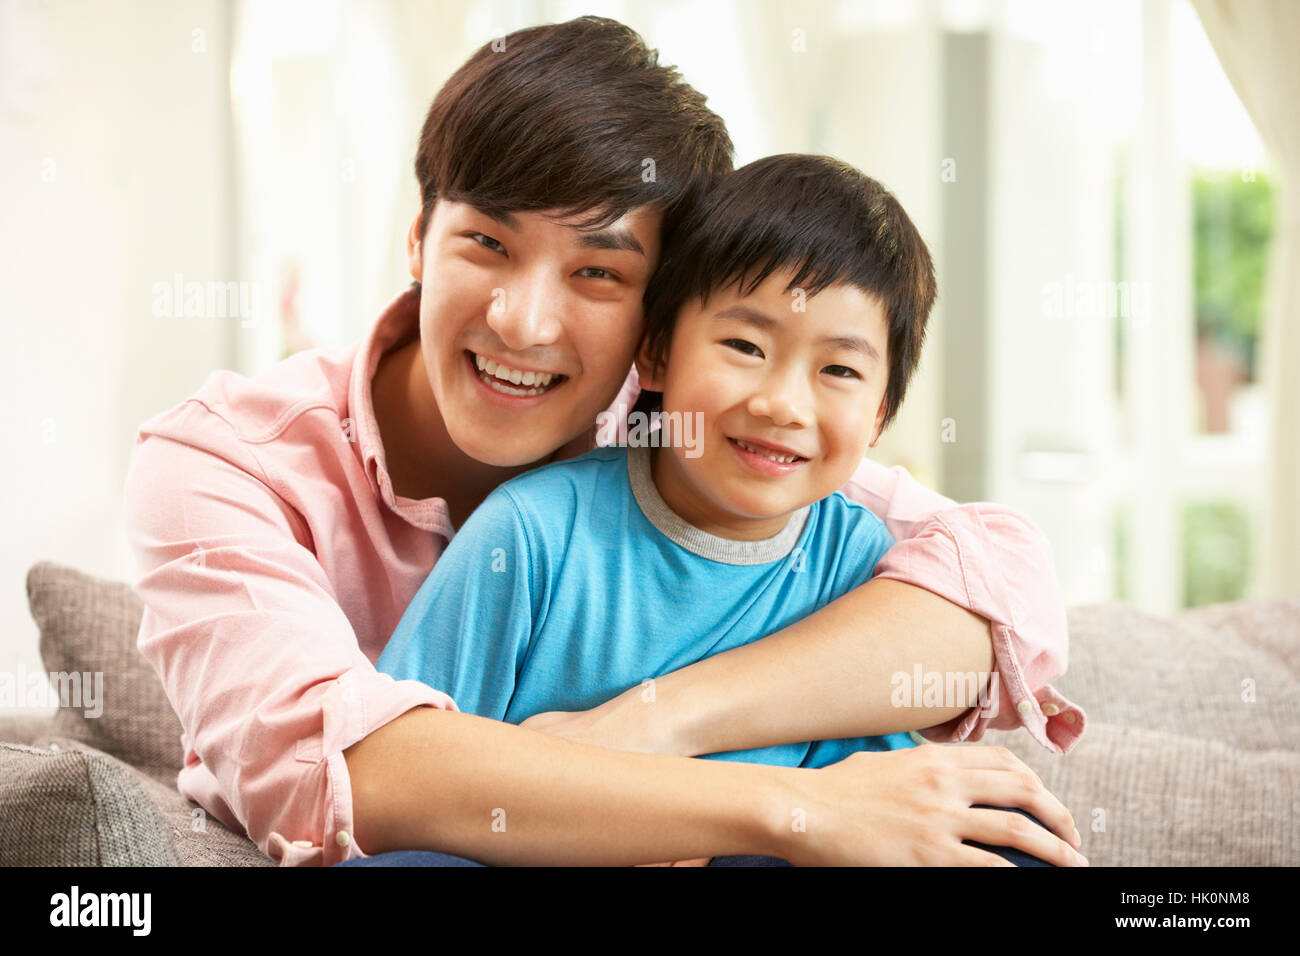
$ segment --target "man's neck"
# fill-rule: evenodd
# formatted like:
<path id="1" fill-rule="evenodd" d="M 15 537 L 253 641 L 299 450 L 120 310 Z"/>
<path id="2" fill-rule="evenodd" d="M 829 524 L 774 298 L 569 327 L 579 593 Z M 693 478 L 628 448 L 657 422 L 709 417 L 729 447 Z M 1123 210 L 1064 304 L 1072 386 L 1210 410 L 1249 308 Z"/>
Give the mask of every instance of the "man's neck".
<path id="1" fill-rule="evenodd" d="M 463 453 L 450 437 L 429 386 L 418 336 L 407 344 L 391 350 L 381 357 L 372 384 L 372 403 L 385 453 L 385 460 L 395 495 L 416 500 L 439 496 L 446 501 L 452 526 L 458 529 L 478 505 L 498 485 L 535 465 L 504 467 L 486 464 Z"/>

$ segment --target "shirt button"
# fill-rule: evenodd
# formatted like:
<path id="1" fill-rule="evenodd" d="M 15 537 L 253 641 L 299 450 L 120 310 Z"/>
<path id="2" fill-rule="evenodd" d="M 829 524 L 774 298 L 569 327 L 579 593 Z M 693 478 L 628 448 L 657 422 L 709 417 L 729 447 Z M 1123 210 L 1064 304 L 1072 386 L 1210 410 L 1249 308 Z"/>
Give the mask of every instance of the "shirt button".
<path id="1" fill-rule="evenodd" d="M 1051 703 L 1045 703 L 1042 707 L 1044 714 L 1048 716 L 1056 716 L 1059 712 L 1059 708 L 1055 705 Z"/>
<path id="2" fill-rule="evenodd" d="M 309 841 L 303 840 L 292 841 L 292 846 L 299 848 L 308 849 L 313 848 L 313 844 Z"/>
<path id="3" fill-rule="evenodd" d="M 1076 721 L 1076 716 L 1074 712 L 1068 712 L 1064 714 L 1063 719 L 1068 723 L 1072 724 Z"/>
<path id="4" fill-rule="evenodd" d="M 350 843 L 350 835 L 345 831 L 339 831 L 336 835 L 336 843 L 341 847 L 346 848 Z"/>
<path id="5" fill-rule="evenodd" d="M 1030 713 L 1032 709 L 1032 706 L 1028 700 L 1021 700 L 1017 705 L 1017 711 L 1022 715 L 1026 715 Z"/>

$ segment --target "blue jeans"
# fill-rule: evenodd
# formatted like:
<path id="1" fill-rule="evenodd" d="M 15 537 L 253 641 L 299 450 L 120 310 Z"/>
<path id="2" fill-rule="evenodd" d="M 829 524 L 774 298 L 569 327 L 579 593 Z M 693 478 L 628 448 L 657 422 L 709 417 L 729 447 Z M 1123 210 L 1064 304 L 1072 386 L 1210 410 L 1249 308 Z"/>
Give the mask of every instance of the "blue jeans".
<path id="1" fill-rule="evenodd" d="M 417 850 L 405 850 L 378 854 L 362 858 L 357 858 L 334 865 L 339 866 L 410 867 L 421 866 L 456 867 L 477 867 L 486 865 L 469 859 L 438 852 Z M 965 844 L 989 851 L 1010 861 L 1019 866 L 1055 866 L 1015 848 L 991 846 L 966 839 Z M 715 856 L 708 865 L 713 866 L 792 866 L 789 862 L 775 857 L 751 855 Z M 1025 811 L 1015 808 L 994 808 L 1022 814 L 1041 826 L 1041 822 Z M 972 805 L 978 808 L 988 805 Z"/>

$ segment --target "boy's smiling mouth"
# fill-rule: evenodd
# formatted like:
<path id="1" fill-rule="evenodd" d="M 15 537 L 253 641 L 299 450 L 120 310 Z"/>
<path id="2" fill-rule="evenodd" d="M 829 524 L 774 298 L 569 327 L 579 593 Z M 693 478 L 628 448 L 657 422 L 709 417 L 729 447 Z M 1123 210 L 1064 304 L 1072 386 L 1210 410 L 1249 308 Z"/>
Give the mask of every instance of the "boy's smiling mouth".
<path id="1" fill-rule="evenodd" d="M 781 446 L 775 447 L 747 439 L 728 437 L 727 441 L 745 463 L 762 473 L 780 475 L 789 473 L 797 469 L 809 459 Z"/>

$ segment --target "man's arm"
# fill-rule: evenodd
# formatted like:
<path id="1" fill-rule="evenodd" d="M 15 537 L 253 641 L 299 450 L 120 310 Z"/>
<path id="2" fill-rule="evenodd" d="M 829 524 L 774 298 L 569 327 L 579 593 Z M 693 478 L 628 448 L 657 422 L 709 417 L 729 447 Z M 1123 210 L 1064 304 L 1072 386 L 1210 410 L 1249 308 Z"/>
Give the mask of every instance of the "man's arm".
<path id="1" fill-rule="evenodd" d="M 695 754 L 805 740 L 923 730 L 932 741 L 978 740 L 986 729 L 1024 727 L 1049 750 L 1067 753 L 1084 729 L 1084 714 L 1045 682 L 1064 672 L 1067 657 L 1065 616 L 1048 541 L 1030 521 L 1010 509 L 982 503 L 959 506 L 916 483 L 903 468 L 888 469 L 866 460 L 842 492 L 879 516 L 897 542 L 878 564 L 876 577 L 784 630 L 657 679 L 656 704 L 648 707 L 629 693 L 583 714 L 524 725 L 592 741 L 619 740 L 631 748 Z M 969 691 L 963 700 L 941 700 L 938 705 L 894 706 L 895 674 L 915 675 L 918 669 L 948 685 L 950 677 Z"/>
<path id="2" fill-rule="evenodd" d="M 436 850 L 496 865 L 628 865 L 696 857 L 752 853 L 779 855 L 786 852 L 773 837 L 782 768 L 626 752 L 581 744 L 481 717 L 425 707 L 408 712 L 344 751 L 351 780 L 357 842 L 369 853 L 414 849 Z"/>

